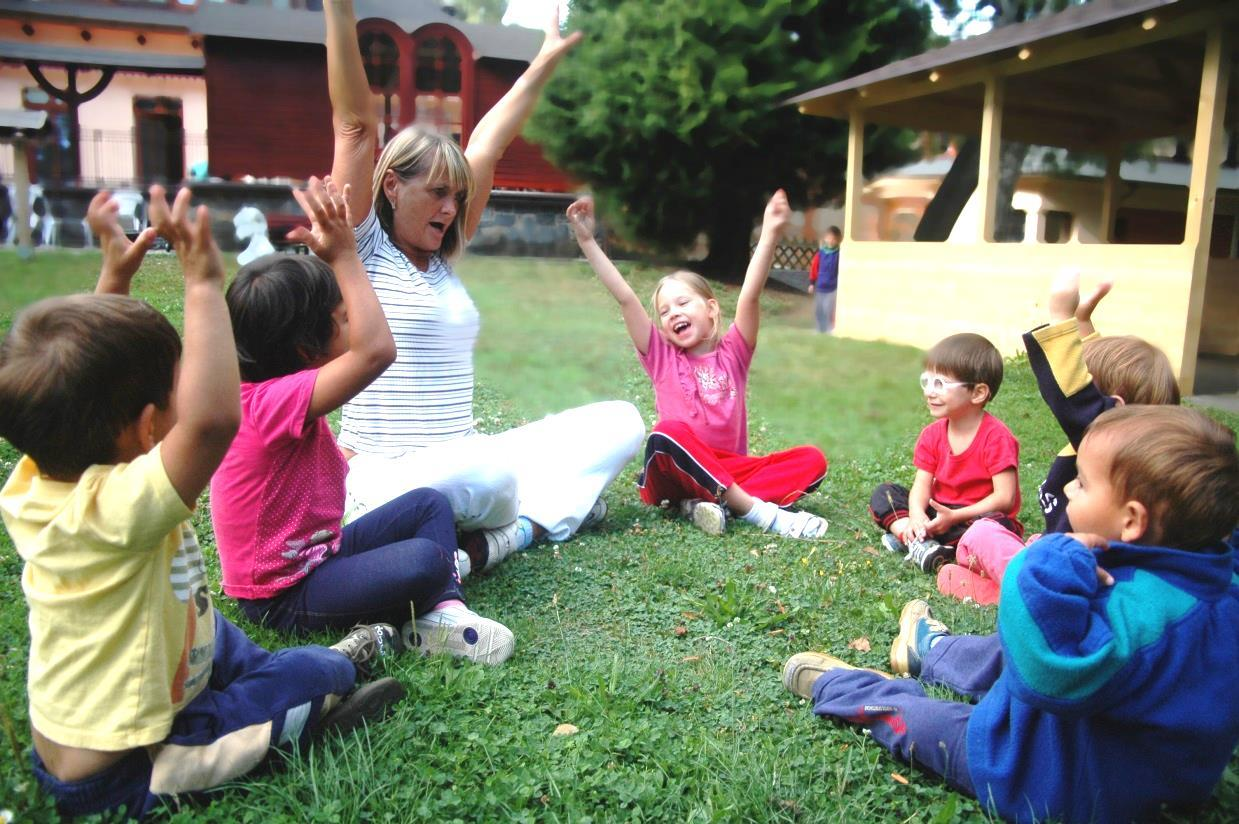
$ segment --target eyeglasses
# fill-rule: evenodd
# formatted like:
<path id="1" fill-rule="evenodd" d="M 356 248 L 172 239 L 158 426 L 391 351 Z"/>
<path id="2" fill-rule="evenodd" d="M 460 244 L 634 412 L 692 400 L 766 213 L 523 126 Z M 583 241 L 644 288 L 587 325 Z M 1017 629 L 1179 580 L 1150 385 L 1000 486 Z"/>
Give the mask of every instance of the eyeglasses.
<path id="1" fill-rule="evenodd" d="M 959 386 L 973 385 L 969 382 L 948 380 L 942 376 L 931 372 L 923 372 L 920 376 L 920 385 L 923 391 L 932 392 L 936 394 L 942 393 L 949 389 Z"/>

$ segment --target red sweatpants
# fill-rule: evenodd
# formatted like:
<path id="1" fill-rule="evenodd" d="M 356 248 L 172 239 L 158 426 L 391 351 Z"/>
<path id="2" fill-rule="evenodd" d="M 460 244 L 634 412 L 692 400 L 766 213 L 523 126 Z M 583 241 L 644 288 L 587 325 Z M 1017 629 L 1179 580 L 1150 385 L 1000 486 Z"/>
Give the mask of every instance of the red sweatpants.
<path id="1" fill-rule="evenodd" d="M 677 502 L 688 499 L 720 500 L 724 490 L 734 483 L 754 497 L 785 507 L 818 487 L 826 475 L 827 461 L 821 450 L 813 446 L 801 446 L 763 456 L 750 456 L 713 448 L 702 441 L 686 423 L 672 420 L 658 422 L 647 440 L 644 459 L 644 468 L 637 481 L 642 502 L 655 506 L 664 501 Z"/>

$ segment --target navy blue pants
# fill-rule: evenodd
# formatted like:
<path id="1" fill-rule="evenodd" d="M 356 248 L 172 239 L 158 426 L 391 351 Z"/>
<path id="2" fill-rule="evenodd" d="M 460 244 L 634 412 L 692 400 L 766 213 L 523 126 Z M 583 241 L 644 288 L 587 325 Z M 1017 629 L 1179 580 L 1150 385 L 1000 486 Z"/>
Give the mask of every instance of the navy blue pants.
<path id="1" fill-rule="evenodd" d="M 81 781 L 63 782 L 48 773 L 37 753 L 32 750 L 33 771 L 41 788 L 54 797 L 61 815 L 75 816 L 126 809 L 129 816 L 137 819 L 159 808 L 162 796 L 199 793 L 239 777 L 262 763 L 273 750 L 288 750 L 306 743 L 316 729 L 326 695 L 343 695 L 352 689 L 357 675 L 353 663 L 341 653 L 317 645 L 269 652 L 250 641 L 245 634 L 215 611 L 215 647 L 211 673 L 207 686 L 174 717 L 170 734 L 158 745 L 136 749 L 102 772 Z"/>
<path id="2" fill-rule="evenodd" d="M 294 586 L 270 599 L 237 599 L 242 610 L 249 619 L 279 630 L 304 633 L 331 629 L 346 630 L 359 623 L 387 622 L 398 626 L 411 619 L 410 605 L 420 615 L 444 600 L 463 599 L 456 568 L 455 552 L 457 545 L 453 512 L 446 497 L 434 489 L 422 488 L 405 493 L 342 528 L 340 550 Z"/>
<path id="3" fill-rule="evenodd" d="M 865 670 L 835 670 L 824 673 L 814 684 L 814 713 L 870 728 L 872 738 L 899 759 L 943 777 L 955 789 L 975 798 L 967 760 L 966 731 L 973 705 L 929 698 L 918 679 L 886 679 Z M 982 697 L 1002 672 L 1002 654 L 997 635 L 983 636 L 946 636 L 933 647 L 923 661 L 921 681 L 946 686 L 974 700 Z"/>
<path id="4" fill-rule="evenodd" d="M 871 495 L 869 508 L 872 519 L 884 530 L 889 531 L 893 522 L 908 516 L 909 500 L 909 489 L 899 484 L 880 484 Z M 963 535 L 974 522 L 981 519 L 992 520 L 998 523 L 1022 539 L 1023 527 L 1020 522 L 1001 512 L 990 512 L 969 520 L 955 524 L 945 532 L 932 537 L 944 546 L 955 547 Z M 936 510 L 928 505 L 926 513 L 931 519 L 937 515 Z M 962 507 L 961 503 L 950 507 L 954 509 Z"/>

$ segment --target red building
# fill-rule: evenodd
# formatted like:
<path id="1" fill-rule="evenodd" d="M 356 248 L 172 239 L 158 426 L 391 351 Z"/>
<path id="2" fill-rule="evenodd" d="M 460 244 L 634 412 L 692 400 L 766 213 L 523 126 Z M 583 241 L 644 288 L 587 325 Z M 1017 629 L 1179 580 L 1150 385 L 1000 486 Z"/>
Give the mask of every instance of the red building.
<path id="1" fill-rule="evenodd" d="M 0 62 L 11 81 L 22 84 L 19 101 L 0 101 L 0 108 L 39 108 L 49 111 L 57 132 L 36 157 L 28 158 L 33 178 L 49 186 L 133 184 L 160 177 L 177 180 L 194 164 L 194 136 L 186 137 L 193 100 L 135 93 L 115 104 L 130 124 L 128 179 L 105 169 L 93 140 L 103 139 L 79 122 L 79 109 L 119 76 L 192 79 L 205 98 L 205 152 L 211 176 L 236 180 L 243 176 L 302 179 L 325 169 L 331 161 L 332 139 L 321 9 L 321 0 L 268 0 L 243 4 L 210 0 L 157 0 L 140 4 L 105 0 L 0 0 Z M 542 33 L 523 28 L 463 23 L 431 0 L 356 0 L 359 40 L 386 137 L 411 122 L 450 132 L 464 145 L 481 116 L 510 88 L 540 46 Z M 544 160 L 537 147 L 517 139 L 495 172 L 497 187 L 562 193 L 571 187 L 566 177 Z M 107 130 L 113 143 L 123 142 L 123 129 Z"/>

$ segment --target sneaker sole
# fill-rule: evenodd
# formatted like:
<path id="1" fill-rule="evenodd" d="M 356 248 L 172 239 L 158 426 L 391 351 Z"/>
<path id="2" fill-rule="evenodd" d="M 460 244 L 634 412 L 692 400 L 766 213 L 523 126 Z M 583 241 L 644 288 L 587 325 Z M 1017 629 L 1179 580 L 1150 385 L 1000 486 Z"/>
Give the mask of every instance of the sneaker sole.
<path id="1" fill-rule="evenodd" d="M 890 661 L 892 672 L 897 674 L 910 675 L 909 657 L 908 652 L 912 645 L 917 623 L 923 618 L 931 617 L 932 613 L 927 603 L 920 600 L 914 600 L 907 603 L 901 611 L 899 622 L 899 632 L 892 643 L 890 651 Z"/>
<path id="2" fill-rule="evenodd" d="M 390 708 L 405 697 L 407 693 L 403 685 L 395 679 L 387 677 L 363 685 L 348 696 L 323 719 L 320 733 L 335 732 L 341 735 L 346 735 L 369 721 L 376 721 L 386 716 Z"/>
<path id="3" fill-rule="evenodd" d="M 720 506 L 708 503 L 700 503 L 692 510 L 692 520 L 695 526 L 707 534 L 714 536 L 720 536 L 724 534 L 726 529 L 726 518 L 725 514 Z"/>
<path id="4" fill-rule="evenodd" d="M 477 624 L 466 622 L 453 626 L 446 626 L 418 618 L 415 622 L 415 638 L 404 638 L 406 646 L 428 655 L 446 653 L 490 665 L 500 664 L 510 658 L 514 650 L 515 641 L 511 631 L 496 622 L 488 621 Z"/>

